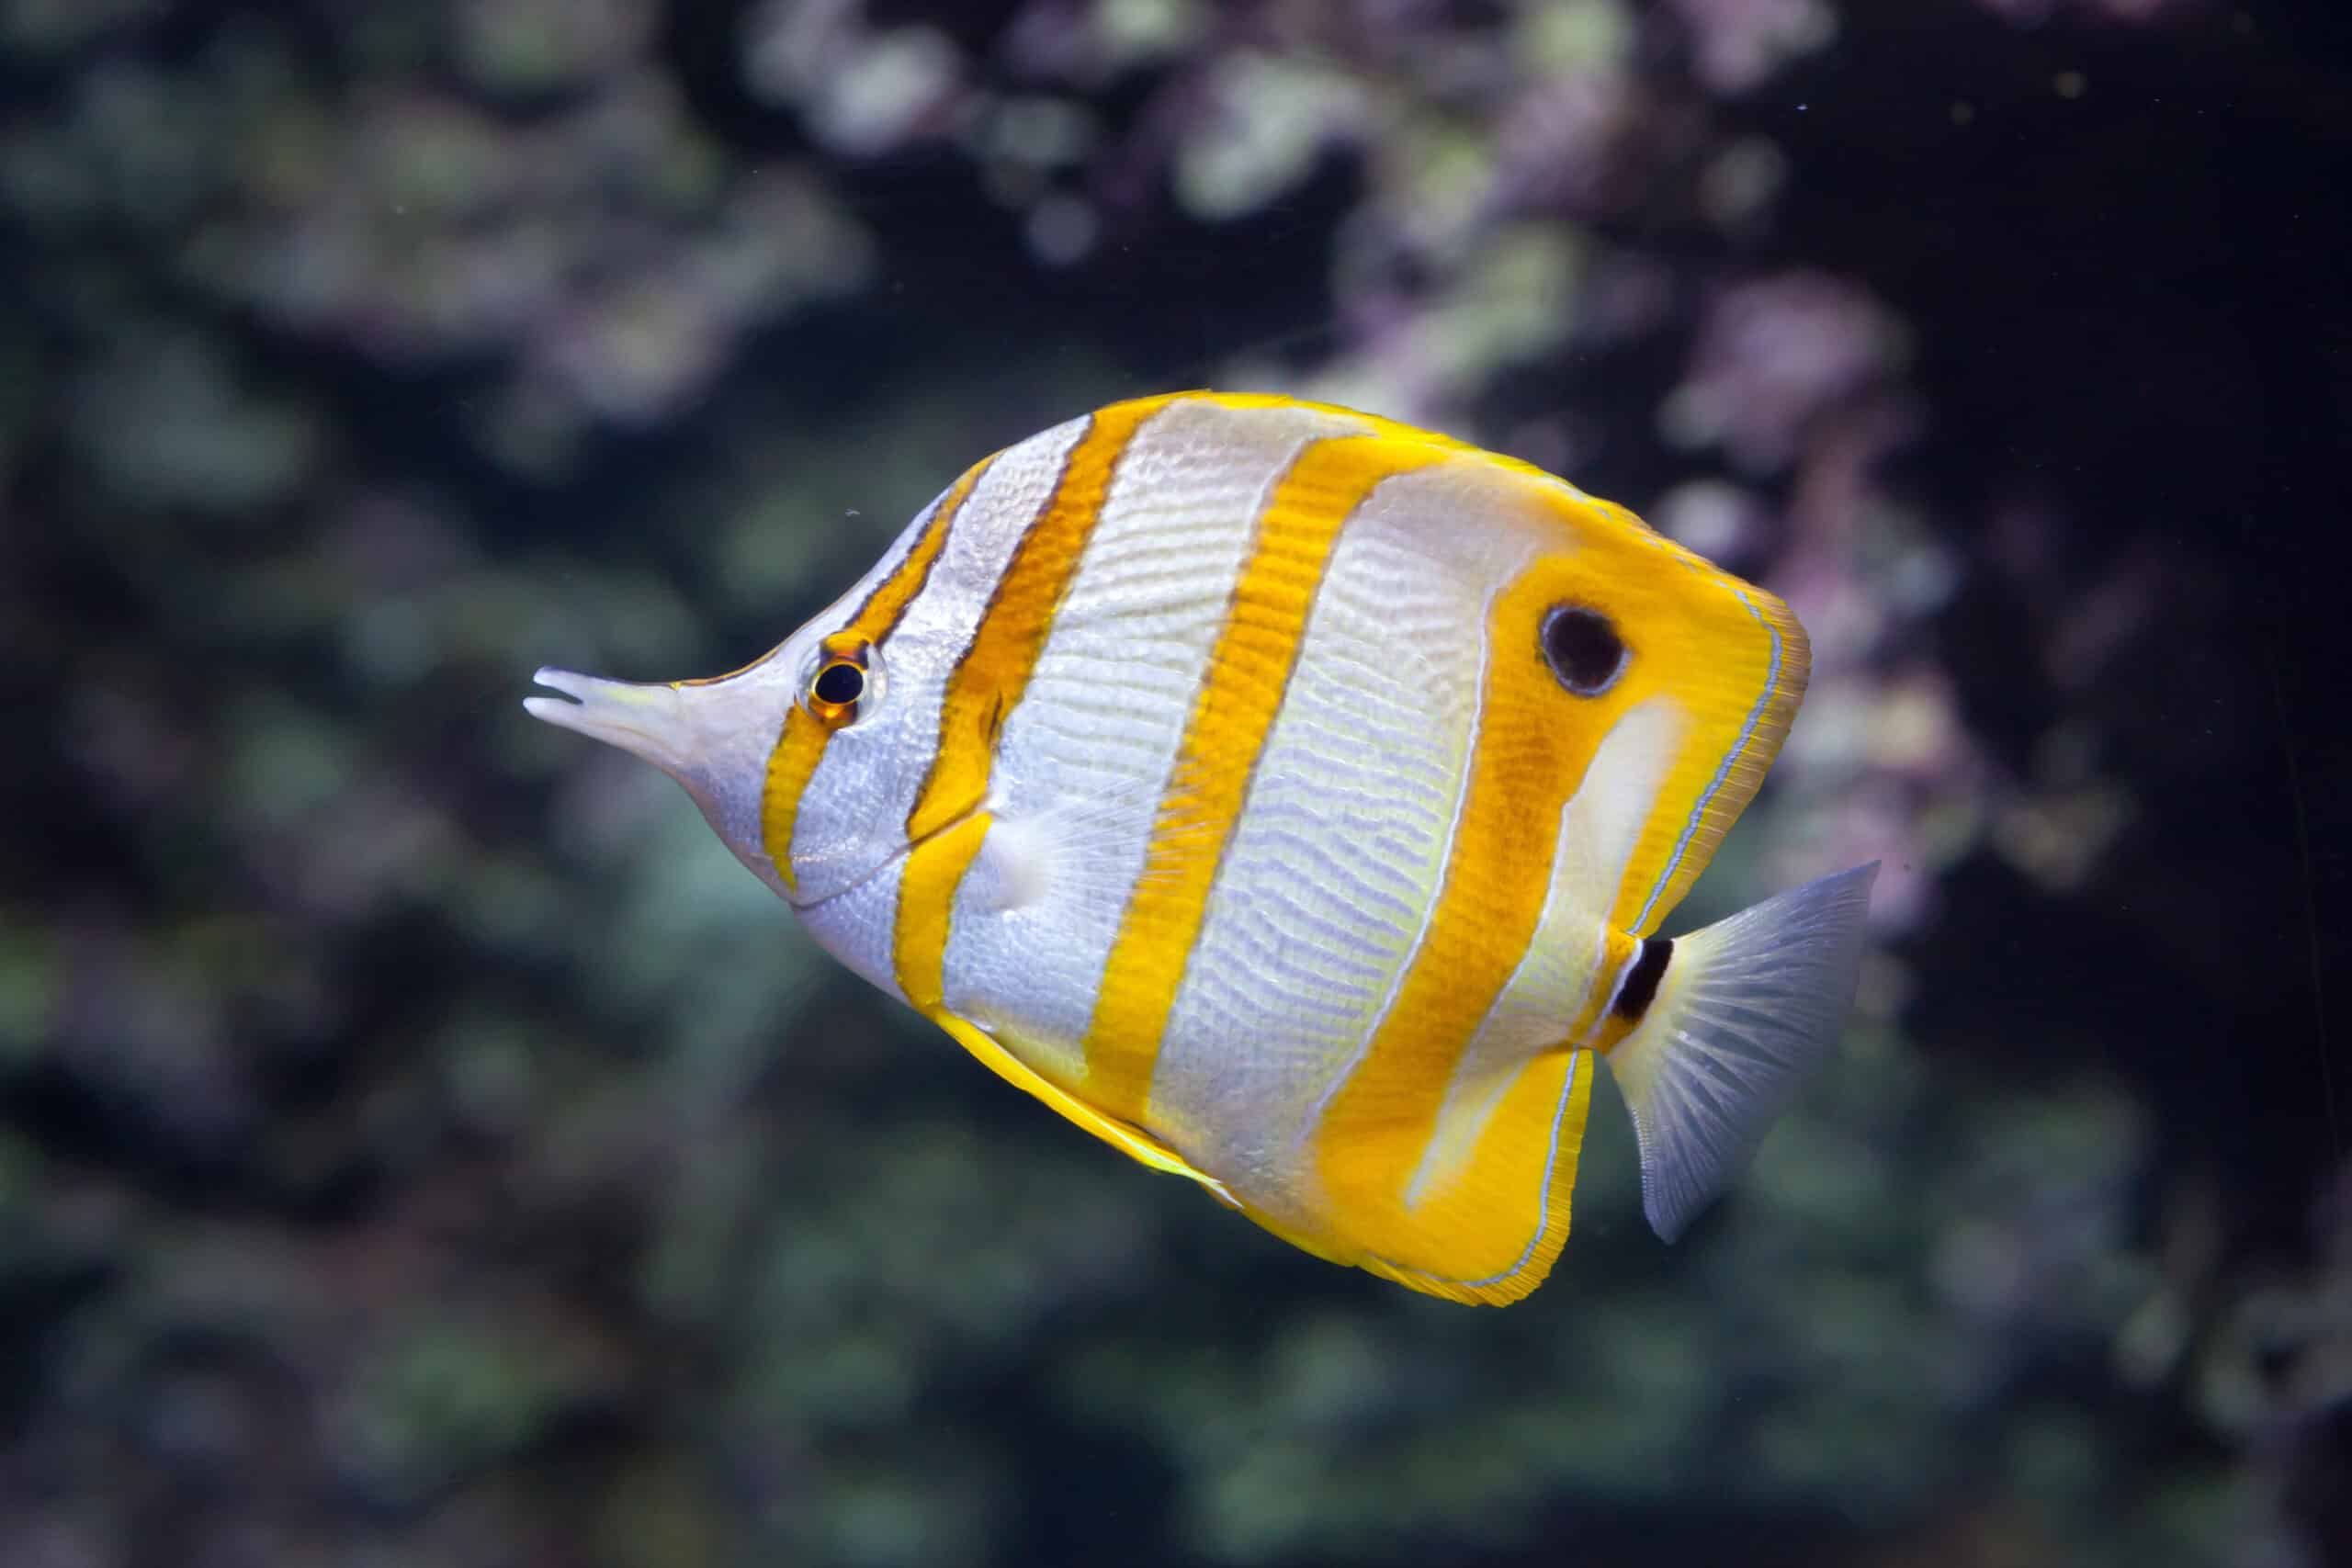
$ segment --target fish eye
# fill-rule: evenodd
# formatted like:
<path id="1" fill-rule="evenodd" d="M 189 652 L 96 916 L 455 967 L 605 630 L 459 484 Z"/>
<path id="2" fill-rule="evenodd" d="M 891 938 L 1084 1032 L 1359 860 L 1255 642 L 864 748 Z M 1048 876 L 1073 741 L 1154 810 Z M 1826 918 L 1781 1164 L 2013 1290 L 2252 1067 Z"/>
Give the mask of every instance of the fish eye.
<path id="1" fill-rule="evenodd" d="M 1600 696 L 1614 684 L 1629 660 L 1627 648 L 1607 615 L 1580 604 L 1555 605 L 1546 615 L 1539 634 L 1544 659 L 1557 680 L 1571 694 L 1585 697 Z"/>
<path id="2" fill-rule="evenodd" d="M 864 694 L 865 687 L 865 671 L 859 665 L 849 660 L 830 660 L 820 669 L 810 684 L 810 694 L 817 702 L 829 705 L 845 707 L 855 704 Z"/>
<path id="3" fill-rule="evenodd" d="M 800 705 L 829 728 L 843 728 L 863 717 L 880 695 L 884 685 L 877 650 L 869 645 L 857 645 L 845 638 L 821 648 L 801 687 Z"/>

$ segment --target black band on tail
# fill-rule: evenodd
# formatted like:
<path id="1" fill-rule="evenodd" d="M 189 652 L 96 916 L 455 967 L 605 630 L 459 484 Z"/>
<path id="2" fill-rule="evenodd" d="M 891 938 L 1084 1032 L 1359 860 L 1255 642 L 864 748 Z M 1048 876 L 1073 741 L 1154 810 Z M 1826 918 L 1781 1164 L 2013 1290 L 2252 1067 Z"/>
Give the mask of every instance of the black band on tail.
<path id="1" fill-rule="evenodd" d="M 1640 952 L 1631 966 L 1613 1003 L 1612 1012 L 1630 1021 L 1640 1021 L 1654 999 L 1672 953 L 1674 943 L 1669 938 L 1647 938 L 1643 940 Z"/>

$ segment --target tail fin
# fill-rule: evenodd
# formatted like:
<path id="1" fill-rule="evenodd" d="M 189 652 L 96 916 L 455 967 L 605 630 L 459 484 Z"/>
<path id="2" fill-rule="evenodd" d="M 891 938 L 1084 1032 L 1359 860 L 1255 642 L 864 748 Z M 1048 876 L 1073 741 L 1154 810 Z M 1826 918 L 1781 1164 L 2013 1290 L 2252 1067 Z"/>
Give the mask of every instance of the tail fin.
<path id="1" fill-rule="evenodd" d="M 1835 1049 L 1858 976 L 1870 890 L 1877 870 L 1876 862 L 1801 886 L 1676 941 L 1656 995 L 1642 1021 L 1607 1057 L 1632 1112 L 1638 1140 L 1645 1214 L 1659 1235 L 1670 1242 L 1742 1168 L 1771 1123 Z"/>

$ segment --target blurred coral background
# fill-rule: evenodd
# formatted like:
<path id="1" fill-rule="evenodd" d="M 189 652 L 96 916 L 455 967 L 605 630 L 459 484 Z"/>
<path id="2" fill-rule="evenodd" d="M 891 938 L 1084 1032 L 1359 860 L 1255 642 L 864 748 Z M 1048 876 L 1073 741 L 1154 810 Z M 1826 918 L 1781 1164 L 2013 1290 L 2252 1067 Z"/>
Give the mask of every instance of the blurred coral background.
<path id="1" fill-rule="evenodd" d="M 2352 30 L 2342 9 L 2145 0 L 933 0 L 0 1 L 0 1562 L 10 1568 L 279 1564 L 2312 1564 L 2352 1559 L 2352 1072 L 2324 1010 L 2342 1009 L 2346 742 L 2340 594 L 2305 550 L 2342 529 L 2352 399 Z M 1509 1313 L 1469 1312 L 1313 1261 L 1046 1115 L 821 956 L 654 772 L 526 720 L 517 703 L 540 662 L 660 680 L 735 668 L 826 604 L 969 460 L 1107 400 L 1191 384 L 1296 391 L 1443 428 L 1558 469 L 1790 599 L 1815 636 L 1815 688 L 1771 783 L 1677 925 L 1876 855 L 1880 938 L 1842 1061 L 1769 1141 L 1751 1177 L 1676 1248 L 1648 1235 L 1615 1101 L 1597 1102 L 1574 1237 L 1548 1288 Z"/>

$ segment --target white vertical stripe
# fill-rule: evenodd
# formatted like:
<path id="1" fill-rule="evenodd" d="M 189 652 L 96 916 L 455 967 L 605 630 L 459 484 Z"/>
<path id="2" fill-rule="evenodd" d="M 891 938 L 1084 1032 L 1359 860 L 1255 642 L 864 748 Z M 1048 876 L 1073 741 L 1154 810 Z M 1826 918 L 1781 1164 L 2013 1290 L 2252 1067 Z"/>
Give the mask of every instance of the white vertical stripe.
<path id="1" fill-rule="evenodd" d="M 1541 546 L 1534 535 L 1471 516 L 1492 506 L 1464 492 L 1463 466 L 1448 463 L 1385 480 L 1346 526 L 1310 615 L 1288 694 L 1269 739 L 1174 1008 L 1153 1087 L 1153 1110 L 1172 1138 L 1270 1214 L 1289 1209 L 1304 1173 L 1305 1134 L 1370 1040 L 1431 916 L 1466 784 L 1481 694 L 1486 607 L 1497 587 L 1517 574 Z"/>
<path id="2" fill-rule="evenodd" d="M 1608 945 L 1605 901 L 1622 880 L 1657 794 L 1674 759 L 1683 725 L 1679 712 L 1667 698 L 1654 695 L 1622 714 L 1594 752 L 1582 786 L 1563 807 L 1552 854 L 1549 893 L 1527 951 L 1463 1052 L 1449 1082 L 1430 1141 L 1405 1192 L 1408 1207 L 1442 1189 L 1466 1166 L 1505 1092 L 1535 1054 L 1568 1044 L 1589 1045 L 1591 1037 L 1569 1043 L 1565 1034 L 1599 981 Z M 1611 1001 L 1627 966 L 1609 979 Z M 1608 1015 L 1605 1003 L 1592 1026 L 1595 1036 Z"/>
<path id="3" fill-rule="evenodd" d="M 1167 783 L 1264 506 L 1300 450 L 1314 438 L 1362 430 L 1360 423 L 1310 409 L 1232 409 L 1206 400 L 1173 402 L 1138 428 L 1119 465 L 1021 704 L 1009 715 L 992 775 L 991 804 L 998 824 L 958 898 L 944 967 L 948 1007 L 993 1031 L 1041 1074 L 1069 1086 L 1082 1073 L 1084 1037 L 1129 893 L 1143 863 Z"/>
<path id="4" fill-rule="evenodd" d="M 809 933 L 847 967 L 893 998 L 904 1000 L 893 960 L 894 935 L 904 863 L 903 855 L 888 863 L 880 871 L 817 903 L 798 907 L 797 912 Z"/>
<path id="5" fill-rule="evenodd" d="M 854 724 L 833 734 L 801 798 L 793 833 L 804 897 L 820 898 L 884 871 L 895 889 L 895 863 L 907 850 L 904 828 L 934 754 L 946 685 L 1023 533 L 1054 494 L 1067 454 L 1088 427 L 1081 418 L 1030 437 L 999 456 L 966 499 L 926 581 L 879 651 L 885 690 Z M 892 991 L 891 923 L 871 919 L 870 897 L 805 904 L 800 911 L 814 934 L 853 968 Z M 837 613 L 844 620 L 865 597 L 864 583 Z M 838 629 L 837 623 L 811 623 L 819 637 Z"/>
<path id="6" fill-rule="evenodd" d="M 1458 1174 L 1474 1151 L 1503 1094 L 1522 1066 L 1539 1052 L 1591 1040 L 1566 1041 L 1566 1032 L 1600 979 L 1608 942 L 1605 901 L 1622 880 L 1650 807 L 1673 761 L 1683 724 L 1679 710 L 1666 698 L 1655 695 L 1623 713 L 1596 750 L 1580 789 L 1564 805 L 1555 835 L 1547 899 L 1527 950 L 1464 1050 L 1448 1084 L 1432 1138 L 1406 1190 L 1407 1204 L 1417 1204 Z M 1607 979 L 1622 986 L 1623 972 Z"/>

